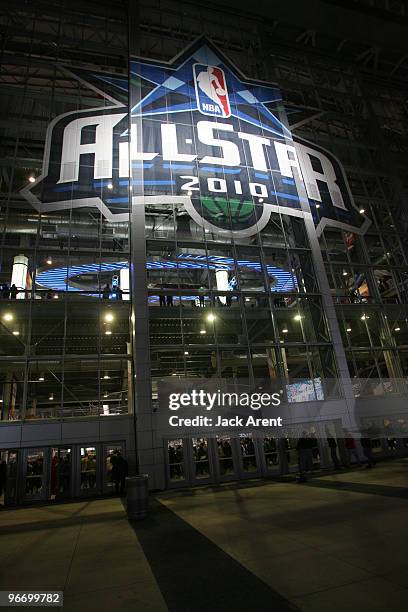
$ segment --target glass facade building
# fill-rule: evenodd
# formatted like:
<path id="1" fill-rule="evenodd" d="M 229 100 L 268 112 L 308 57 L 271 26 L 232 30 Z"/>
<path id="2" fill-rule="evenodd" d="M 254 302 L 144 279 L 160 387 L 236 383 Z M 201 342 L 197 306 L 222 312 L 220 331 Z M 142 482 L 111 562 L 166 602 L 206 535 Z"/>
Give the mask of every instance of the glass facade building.
<path id="1" fill-rule="evenodd" d="M 316 34 L 288 22 L 277 25 L 239 11 L 166 1 L 129 3 L 129 9 L 121 2 L 16 2 L 1 13 L 0 136 L 0 449 L 4 470 L 3 502 L 11 504 L 29 500 L 110 492 L 109 456 L 119 448 L 131 466 L 149 474 L 152 489 L 289 471 L 297 465 L 296 440 L 305 429 L 316 439 L 315 464 L 331 465 L 324 430 L 341 437 L 342 427 L 350 426 L 350 413 L 391 433 L 376 436 L 378 455 L 406 451 L 405 439 L 395 433 L 408 427 L 403 411 L 408 373 L 406 186 L 407 109 L 403 62 L 383 81 L 388 58 L 332 35 L 317 45 Z M 343 190 L 353 200 L 353 223 L 325 223 L 325 183 L 317 181 L 321 193 L 311 197 L 313 185 L 306 184 L 307 196 L 297 215 L 286 214 L 279 198 L 265 223 L 262 214 L 265 192 L 255 186 L 247 203 L 226 194 L 234 178 L 227 164 L 213 172 L 203 170 L 203 158 L 220 157 L 220 146 L 213 142 L 205 148 L 186 117 L 191 110 L 184 108 L 173 124 L 169 108 L 178 86 L 171 84 L 160 119 L 171 159 L 160 153 L 161 176 L 150 176 L 149 164 L 158 149 L 156 118 L 128 120 L 152 88 L 132 71 L 132 57 L 150 58 L 152 65 L 165 66 L 203 34 L 248 80 L 277 84 L 284 98 L 276 113 L 297 140 L 331 155 L 345 171 Z M 255 439 L 248 435 L 170 439 L 156 428 L 158 384 L 165 377 L 277 380 L 289 403 L 299 381 L 312 387 L 312 396 L 304 397 L 299 419 L 289 423 L 281 437 Z M 72 120 L 81 122 L 75 147 L 81 151 L 79 169 L 64 150 Z M 247 153 L 255 150 L 241 143 L 237 172 L 261 174 Z M 278 185 L 273 174 L 276 198 L 289 196 L 294 179 Z M 324 398 L 324 408 L 312 423 L 307 417 L 307 408 Z M 255 230 L 249 234 L 238 231 L 252 214 Z M 314 171 L 325 175 L 318 156 L 311 161 Z M 112 137 L 121 153 L 109 160 Z M 374 415 L 369 409 L 380 399 L 382 410 Z M 234 131 L 246 132 L 238 118 Z M 222 218 L 223 228 L 207 221 Z M 201 191 L 204 173 L 208 191 Z"/>

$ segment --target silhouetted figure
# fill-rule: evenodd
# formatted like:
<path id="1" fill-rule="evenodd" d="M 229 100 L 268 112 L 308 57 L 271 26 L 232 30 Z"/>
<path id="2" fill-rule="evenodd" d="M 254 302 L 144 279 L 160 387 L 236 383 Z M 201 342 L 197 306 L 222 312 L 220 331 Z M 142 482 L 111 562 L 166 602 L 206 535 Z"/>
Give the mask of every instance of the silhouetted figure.
<path id="1" fill-rule="evenodd" d="M 330 453 L 332 461 L 334 465 L 335 469 L 340 469 L 341 465 L 337 454 L 337 444 L 336 440 L 332 435 L 331 437 L 330 432 L 326 427 L 326 432 L 328 445 L 330 449 Z"/>
<path id="2" fill-rule="evenodd" d="M 166 305 L 166 296 L 162 294 L 160 294 L 159 297 L 159 303 L 160 307 L 165 307 Z"/>
<path id="3" fill-rule="evenodd" d="M 67 456 L 60 462 L 59 467 L 59 492 L 61 496 L 65 496 L 69 494 L 70 483 L 70 479 L 71 467 L 70 458 Z"/>
<path id="4" fill-rule="evenodd" d="M 311 443 L 306 431 L 304 431 L 301 438 L 299 438 L 296 447 L 298 454 L 298 458 L 299 472 L 301 477 L 304 478 L 305 472 L 312 471 L 313 467 L 313 456 L 312 452 Z"/>
<path id="5" fill-rule="evenodd" d="M 168 295 L 166 300 L 167 304 L 167 306 L 173 306 L 173 297 L 172 295 Z"/>
<path id="6" fill-rule="evenodd" d="M 13 283 L 10 289 L 10 299 L 16 299 L 18 291 L 18 290 L 15 284 Z"/>
<path id="7" fill-rule="evenodd" d="M 111 458 L 112 468 L 112 479 L 115 485 L 115 495 L 123 495 L 125 491 L 125 480 L 128 473 L 128 464 L 119 451 L 117 451 L 112 454 Z"/>

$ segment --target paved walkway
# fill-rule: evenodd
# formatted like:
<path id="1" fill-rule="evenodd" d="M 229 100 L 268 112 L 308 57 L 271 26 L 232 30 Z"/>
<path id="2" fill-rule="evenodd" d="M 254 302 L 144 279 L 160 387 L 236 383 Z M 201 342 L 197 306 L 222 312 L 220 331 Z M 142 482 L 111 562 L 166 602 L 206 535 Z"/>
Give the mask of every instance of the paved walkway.
<path id="1" fill-rule="evenodd" d="M 150 516 L 146 521 L 128 524 L 120 501 L 116 499 L 77 502 L 68 504 L 0 512 L 1 556 L 0 589 L 62 589 L 65 593 L 65 610 L 202 612 L 284 612 L 294 610 L 309 612 L 405 612 L 408 608 L 407 502 L 408 478 L 408 461 L 395 461 L 378 465 L 374 470 L 357 470 L 316 477 L 305 483 L 256 481 L 159 494 L 152 499 Z"/>
<path id="2" fill-rule="evenodd" d="M 167 608 L 151 569 L 134 532 L 127 521 L 121 501 L 115 498 L 5 511 L 0 513 L 1 568 L 0 573 L 0 590 L 32 589 L 37 590 L 64 590 L 64 611 L 112 612 L 116 611 L 165 612 Z"/>

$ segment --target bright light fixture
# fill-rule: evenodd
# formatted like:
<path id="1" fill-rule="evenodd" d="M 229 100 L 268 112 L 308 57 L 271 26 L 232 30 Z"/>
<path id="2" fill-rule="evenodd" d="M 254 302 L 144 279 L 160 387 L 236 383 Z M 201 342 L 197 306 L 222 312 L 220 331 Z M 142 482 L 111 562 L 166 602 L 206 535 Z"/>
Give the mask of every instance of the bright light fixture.
<path id="1" fill-rule="evenodd" d="M 189 355 L 189 352 L 188 351 L 184 351 L 184 355 Z"/>
<path id="2" fill-rule="evenodd" d="M 13 319 L 13 315 L 10 313 L 6 313 L 3 317 L 5 321 L 12 321 Z"/>
<path id="3" fill-rule="evenodd" d="M 347 329 L 346 327 L 346 332 L 351 332 L 352 331 L 350 327 L 348 327 Z"/>
<path id="4" fill-rule="evenodd" d="M 103 376 L 103 379 L 107 380 L 105 379 L 110 379 L 110 376 L 106 374 Z"/>
<path id="5" fill-rule="evenodd" d="M 112 331 L 110 330 L 106 330 L 105 333 L 105 335 L 112 335 Z"/>
<path id="6" fill-rule="evenodd" d="M 51 401 L 55 400 L 54 399 L 54 397 L 53 393 L 51 393 L 48 399 Z"/>
<path id="7" fill-rule="evenodd" d="M 20 335 L 20 332 L 18 330 L 14 330 L 12 333 L 13 335 L 18 336 Z"/>
<path id="8" fill-rule="evenodd" d="M 28 180 L 30 183 L 34 183 L 36 180 L 37 179 L 33 176 L 29 176 Z"/>
<path id="9" fill-rule="evenodd" d="M 52 263 L 52 259 L 49 255 L 49 257 L 47 257 L 46 262 L 48 265 L 52 265 L 53 261 Z"/>
<path id="10" fill-rule="evenodd" d="M 348 274 L 348 272 L 347 271 L 343 271 L 342 275 L 345 276 L 349 275 Z"/>
<path id="11" fill-rule="evenodd" d="M 299 315 L 295 315 L 294 318 L 295 321 L 300 321 L 302 317 L 300 316 L 302 315 L 297 314 Z"/>
<path id="12" fill-rule="evenodd" d="M 401 328 L 399 327 L 395 327 L 394 330 L 395 331 L 397 332 L 400 331 Z"/>
<path id="13" fill-rule="evenodd" d="M 320 208 L 320 204 L 316 204 L 316 209 L 319 209 Z"/>
<path id="14" fill-rule="evenodd" d="M 365 209 L 363 208 L 362 207 L 359 211 L 360 214 L 364 214 L 365 213 Z"/>
<path id="15" fill-rule="evenodd" d="M 206 331 L 207 330 L 204 329 L 200 330 L 200 334 L 204 335 L 205 333 L 206 335 Z"/>
<path id="16" fill-rule="evenodd" d="M 38 381 L 42 382 L 42 381 L 46 380 L 45 379 L 43 375 L 40 375 L 38 379 Z"/>
<path id="17" fill-rule="evenodd" d="M 287 332 L 288 334 L 288 330 L 289 329 L 286 328 L 282 329 L 282 333 L 286 334 Z"/>
<path id="18" fill-rule="evenodd" d="M 114 318 L 113 314 L 111 313 L 107 313 L 104 318 L 105 321 L 108 322 L 112 322 Z"/>
<path id="19" fill-rule="evenodd" d="M 113 189 L 113 187 L 112 183 L 108 183 L 107 188 L 109 189 Z"/>
<path id="20" fill-rule="evenodd" d="M 207 321 L 212 322 L 214 322 L 216 318 L 211 312 L 210 314 L 208 314 L 206 318 L 207 318 Z"/>

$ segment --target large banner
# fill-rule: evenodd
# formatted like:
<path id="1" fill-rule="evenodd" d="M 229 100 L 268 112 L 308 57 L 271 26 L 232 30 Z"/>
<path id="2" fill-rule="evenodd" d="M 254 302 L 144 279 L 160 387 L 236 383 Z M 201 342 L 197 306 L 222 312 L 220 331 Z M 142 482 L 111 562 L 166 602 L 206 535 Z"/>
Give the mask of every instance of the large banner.
<path id="1" fill-rule="evenodd" d="M 301 217 L 305 214 L 312 214 L 319 234 L 327 223 L 360 233 L 365 231 L 370 221 L 356 209 L 342 166 L 332 154 L 306 141 L 294 140 L 288 127 L 280 90 L 273 85 L 248 79 L 217 49 L 208 41 L 200 39 L 169 63 L 137 59 L 131 62 L 131 79 L 136 80 L 142 92 L 140 101 L 132 108 L 129 121 L 127 98 L 128 78 L 110 74 L 77 73 L 77 77 L 106 97 L 107 105 L 102 108 L 67 113 L 56 118 L 48 128 L 43 170 L 35 183 L 23 189 L 23 194 L 40 212 L 75 207 L 96 207 L 108 220 L 122 222 L 128 220 L 128 207 L 131 194 L 135 205 L 142 203 L 157 205 L 172 203 L 182 206 L 194 221 L 210 231 L 246 237 L 261 231 L 267 224 L 272 212 Z"/>

